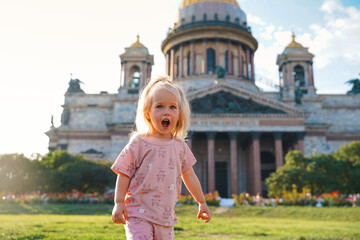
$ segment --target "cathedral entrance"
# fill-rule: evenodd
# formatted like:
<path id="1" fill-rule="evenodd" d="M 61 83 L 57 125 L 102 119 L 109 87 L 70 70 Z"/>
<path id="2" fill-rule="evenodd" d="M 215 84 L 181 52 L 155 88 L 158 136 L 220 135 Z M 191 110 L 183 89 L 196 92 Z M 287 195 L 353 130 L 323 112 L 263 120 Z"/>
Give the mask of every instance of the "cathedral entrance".
<path id="1" fill-rule="evenodd" d="M 216 189 L 221 197 L 226 198 L 228 197 L 228 163 L 226 162 L 215 162 L 215 175 L 216 185 Z"/>
<path id="2" fill-rule="evenodd" d="M 276 171 L 276 162 L 275 157 L 272 152 L 266 151 L 262 151 L 261 154 L 261 176 L 262 190 L 262 194 L 263 196 L 267 196 L 268 191 L 267 187 L 265 183 L 266 178 L 268 178 L 269 177 L 271 173 Z"/>

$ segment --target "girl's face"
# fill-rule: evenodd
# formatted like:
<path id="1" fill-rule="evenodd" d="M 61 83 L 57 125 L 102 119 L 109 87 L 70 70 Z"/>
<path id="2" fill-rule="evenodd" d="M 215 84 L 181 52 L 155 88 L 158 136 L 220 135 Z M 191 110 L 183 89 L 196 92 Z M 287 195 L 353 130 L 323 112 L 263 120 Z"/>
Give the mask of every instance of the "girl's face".
<path id="1" fill-rule="evenodd" d="M 167 137 L 171 138 L 172 134 L 171 133 L 175 128 L 177 124 L 179 117 L 179 105 L 178 100 L 176 96 L 170 92 L 166 90 L 161 89 L 156 91 L 153 95 L 153 101 L 149 112 L 147 115 L 152 125 L 152 130 L 151 134 L 161 137 Z"/>

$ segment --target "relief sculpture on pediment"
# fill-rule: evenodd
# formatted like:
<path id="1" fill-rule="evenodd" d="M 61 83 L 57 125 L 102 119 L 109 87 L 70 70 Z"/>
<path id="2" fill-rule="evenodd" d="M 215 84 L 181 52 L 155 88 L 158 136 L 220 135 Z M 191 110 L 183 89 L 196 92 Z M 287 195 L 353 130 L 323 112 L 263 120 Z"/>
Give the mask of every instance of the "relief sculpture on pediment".
<path id="1" fill-rule="evenodd" d="M 192 113 L 213 114 L 281 114 L 285 113 L 284 111 L 265 105 L 256 102 L 251 99 L 242 98 L 233 94 L 229 92 L 224 91 L 220 91 L 213 94 L 206 95 L 203 97 L 194 99 L 190 101 Z"/>

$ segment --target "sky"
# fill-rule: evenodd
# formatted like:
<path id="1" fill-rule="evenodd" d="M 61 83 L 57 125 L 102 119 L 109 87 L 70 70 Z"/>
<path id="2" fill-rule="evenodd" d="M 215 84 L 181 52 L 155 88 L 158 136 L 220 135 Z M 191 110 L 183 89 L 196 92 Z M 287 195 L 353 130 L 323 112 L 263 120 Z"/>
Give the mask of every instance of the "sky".
<path id="1" fill-rule="evenodd" d="M 165 59 L 160 48 L 168 30 L 173 25 L 181 0 L 30 0 L 0 0 L 0 154 L 22 153 L 29 157 L 35 154 L 47 154 L 48 138 L 44 133 L 50 129 L 52 115 L 55 127 L 60 126 L 62 107 L 70 76 L 80 79 L 84 83 L 81 87 L 87 93 L 99 93 L 103 91 L 115 94 L 120 85 L 120 56 L 136 39 L 136 35 L 140 34 L 140 40 L 154 57 L 155 62 L 152 73 L 153 77 L 164 74 Z M 271 90 L 263 84 L 278 84 L 278 72 L 275 59 L 291 41 L 292 31 L 296 36 L 296 40 L 314 54 L 314 74 L 315 86 L 319 94 L 343 94 L 351 88 L 344 81 L 359 77 L 360 69 L 360 0 L 316 0 L 312 1 L 294 0 L 238 0 L 239 5 L 247 15 L 248 24 L 252 29 L 252 33 L 259 43 L 259 47 L 255 54 L 255 73 L 260 89 Z"/>

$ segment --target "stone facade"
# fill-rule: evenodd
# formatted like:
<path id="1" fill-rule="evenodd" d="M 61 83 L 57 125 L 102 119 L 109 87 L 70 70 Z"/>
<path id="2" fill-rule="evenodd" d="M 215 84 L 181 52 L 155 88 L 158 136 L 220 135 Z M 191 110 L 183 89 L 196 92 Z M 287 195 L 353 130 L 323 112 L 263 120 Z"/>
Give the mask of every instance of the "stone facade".
<path id="1" fill-rule="evenodd" d="M 284 157 L 289 150 L 298 150 L 308 156 L 315 152 L 330 153 L 355 140 L 360 140 L 360 94 L 345 95 L 322 95 L 316 93 L 312 65 L 314 56 L 293 37 L 292 41 L 278 57 L 280 90 L 276 92 L 261 92 L 255 84 L 254 55 L 258 44 L 246 22 L 246 16 L 235 0 L 202 1 L 184 0 L 181 5 L 177 19 L 167 37 L 161 45 L 166 61 L 165 72 L 173 78 L 185 91 L 193 109 L 189 131 L 190 135 L 188 143 L 198 161 L 194 168 L 205 191 L 210 192 L 218 189 L 222 197 L 230 197 L 232 193 L 249 192 L 253 194 L 267 190 L 263 180 L 272 172 L 284 164 Z M 79 80 L 72 80 L 65 96 L 61 126 L 52 128 L 46 133 L 49 137 L 49 150 L 64 149 L 71 153 L 80 153 L 92 160 L 105 159 L 112 162 L 127 143 L 133 126 L 139 91 L 150 77 L 153 58 L 139 39 L 121 54 L 121 73 L 120 85 L 117 93 L 86 94 L 80 89 Z M 225 77 L 216 73 L 216 67 L 220 67 L 226 71 Z"/>

